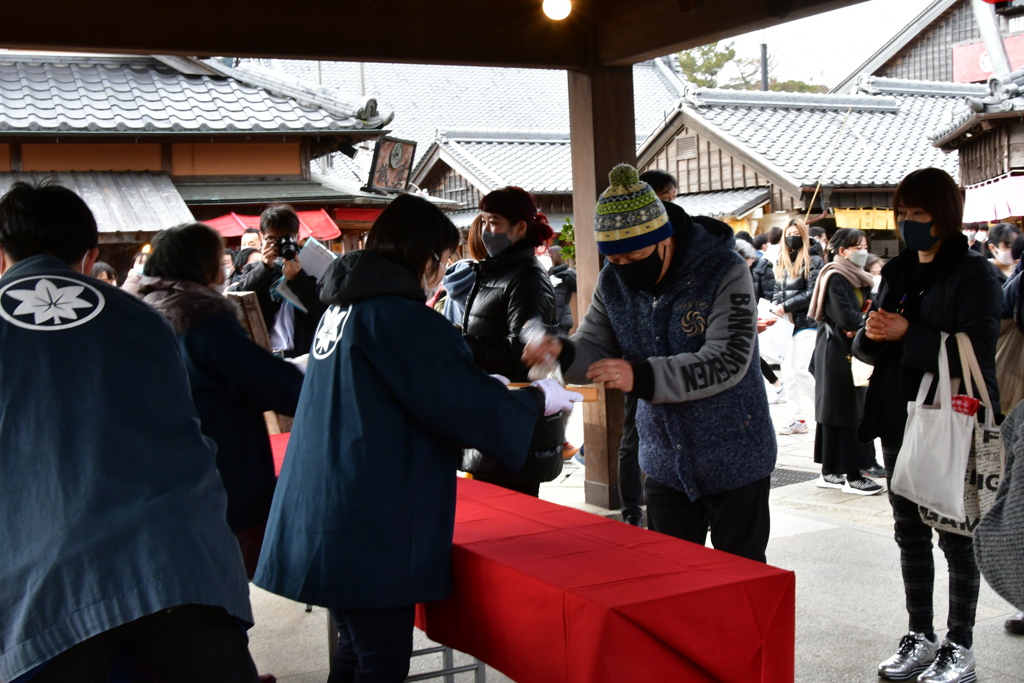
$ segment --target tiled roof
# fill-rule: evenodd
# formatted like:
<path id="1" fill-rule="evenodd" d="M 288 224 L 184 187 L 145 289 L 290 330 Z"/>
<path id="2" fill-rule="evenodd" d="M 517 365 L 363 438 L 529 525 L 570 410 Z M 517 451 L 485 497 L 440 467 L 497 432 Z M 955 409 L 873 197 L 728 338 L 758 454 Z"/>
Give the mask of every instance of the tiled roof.
<path id="1" fill-rule="evenodd" d="M 534 194 L 568 194 L 572 192 L 572 174 L 570 145 L 567 133 L 538 131 L 532 132 L 500 131 L 442 131 L 423 157 L 426 161 L 436 157 L 456 170 L 481 190 L 486 192 L 508 185 L 518 186 Z M 428 171 L 428 167 L 420 166 L 414 182 Z"/>
<path id="2" fill-rule="evenodd" d="M 384 120 L 375 116 L 364 122 L 357 118 L 360 107 L 354 104 L 347 113 L 343 105 L 327 108 L 325 96 L 316 104 L 297 101 L 298 93 L 275 87 L 273 82 L 257 85 L 259 74 L 240 72 L 247 82 L 227 75 L 184 73 L 155 57 L 97 56 L 75 56 L 0 52 L 0 133 L 167 133 L 218 132 L 329 132 L 378 127 Z M 199 63 L 196 71 L 205 71 Z"/>
<path id="3" fill-rule="evenodd" d="M 438 130 L 539 131 L 569 131 L 567 75 L 565 71 L 554 70 L 377 63 L 332 62 L 318 62 L 274 59 L 259 62 L 272 69 L 314 83 L 320 78 L 324 84 L 346 93 L 359 93 L 363 84 L 366 93 L 377 98 L 382 111 L 395 111 L 396 117 L 389 127 L 395 137 L 417 141 L 417 160 L 423 159 Z M 665 112 L 675 106 L 684 85 L 662 61 L 652 60 L 634 65 L 634 93 L 636 130 L 641 139 L 664 120 Z"/>
<path id="4" fill-rule="evenodd" d="M 1024 110 L 1024 68 L 1011 73 L 991 78 L 987 83 L 974 86 L 975 90 L 965 96 L 950 118 L 938 125 L 931 131 L 929 136 L 935 145 L 941 147 L 955 147 L 960 137 L 971 132 L 973 128 L 985 120 L 1004 118 L 1020 119 Z"/>
<path id="5" fill-rule="evenodd" d="M 941 126 L 962 102 L 965 94 L 978 86 L 919 82 L 870 77 L 860 82 L 860 95 L 813 94 L 744 92 L 740 100 L 734 91 L 688 88 L 679 109 L 687 123 L 741 156 L 758 162 L 791 186 L 813 187 L 824 174 L 821 184 L 834 187 L 894 186 L 913 169 L 930 166 L 940 167 L 957 177 L 957 156 L 946 154 L 929 144 L 928 134 Z M 833 155 L 833 144 L 843 131 Z"/>
<path id="6" fill-rule="evenodd" d="M 37 184 L 45 179 L 72 190 L 84 200 L 94 214 L 100 233 L 125 232 L 154 232 L 195 219 L 166 173 L 148 172 L 49 172 L 45 173 L 0 173 L 0 195 L 5 194 L 13 183 L 19 181 Z"/>
<path id="7" fill-rule="evenodd" d="M 679 196 L 673 201 L 683 208 L 690 216 L 707 216 L 715 218 L 723 217 L 740 216 L 770 201 L 771 197 L 771 191 L 769 187 L 754 187 L 741 189 L 688 194 Z"/>

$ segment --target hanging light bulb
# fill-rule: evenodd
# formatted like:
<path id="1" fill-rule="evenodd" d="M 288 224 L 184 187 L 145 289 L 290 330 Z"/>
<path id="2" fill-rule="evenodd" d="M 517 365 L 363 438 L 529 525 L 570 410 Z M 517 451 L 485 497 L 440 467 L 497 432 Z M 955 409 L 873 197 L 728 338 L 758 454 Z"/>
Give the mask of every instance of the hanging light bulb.
<path id="1" fill-rule="evenodd" d="M 544 0 L 542 7 L 545 14 L 552 20 L 561 20 L 567 17 L 570 13 L 572 8 L 572 4 L 570 0 Z"/>

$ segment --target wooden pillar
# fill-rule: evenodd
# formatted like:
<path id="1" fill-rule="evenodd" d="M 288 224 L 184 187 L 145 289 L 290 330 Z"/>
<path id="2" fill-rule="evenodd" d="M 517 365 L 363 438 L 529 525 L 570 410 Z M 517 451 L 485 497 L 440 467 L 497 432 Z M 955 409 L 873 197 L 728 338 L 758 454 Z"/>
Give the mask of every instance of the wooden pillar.
<path id="1" fill-rule="evenodd" d="M 573 185 L 573 211 L 575 224 L 579 311 L 586 311 L 591 301 L 600 267 L 600 260 L 593 234 L 594 209 L 598 196 L 608 185 L 608 172 L 618 163 L 636 164 L 636 139 L 634 118 L 632 67 L 597 67 L 583 71 L 569 71 L 568 77 Z M 610 510 L 620 508 L 617 469 L 617 453 L 621 435 L 623 415 L 623 393 L 614 390 L 602 393 L 598 402 L 584 404 L 584 437 L 586 458 L 585 501 Z"/>

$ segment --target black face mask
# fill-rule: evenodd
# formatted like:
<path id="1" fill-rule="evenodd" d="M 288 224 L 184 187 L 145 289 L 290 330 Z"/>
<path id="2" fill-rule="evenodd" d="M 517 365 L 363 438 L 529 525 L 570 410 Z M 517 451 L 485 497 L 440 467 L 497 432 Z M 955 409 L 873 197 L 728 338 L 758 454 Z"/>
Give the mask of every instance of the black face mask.
<path id="1" fill-rule="evenodd" d="M 787 236 L 785 239 L 785 243 L 789 250 L 797 250 L 801 248 L 803 244 L 803 240 L 801 236 L 797 235 Z"/>
<path id="2" fill-rule="evenodd" d="M 652 254 L 641 260 L 632 263 L 622 264 L 609 263 L 608 265 L 617 273 L 627 287 L 634 290 L 652 291 L 661 275 L 664 263 L 657 246 Z"/>

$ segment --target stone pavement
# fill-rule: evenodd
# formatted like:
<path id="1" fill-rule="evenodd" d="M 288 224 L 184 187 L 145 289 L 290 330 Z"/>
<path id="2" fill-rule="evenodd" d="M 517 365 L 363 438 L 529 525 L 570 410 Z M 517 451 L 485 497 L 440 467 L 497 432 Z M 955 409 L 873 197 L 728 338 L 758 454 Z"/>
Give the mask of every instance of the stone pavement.
<path id="1" fill-rule="evenodd" d="M 814 476 L 807 480 L 771 489 L 772 533 L 767 552 L 769 564 L 794 571 L 797 578 L 796 632 L 796 680 L 804 683 L 874 682 L 876 664 L 892 654 L 907 628 L 897 548 L 892 537 L 892 520 L 886 495 L 852 496 L 837 490 L 817 488 L 815 480 L 820 468 L 813 463 L 813 430 L 807 435 L 778 436 L 779 452 L 777 471 L 779 482 Z M 282 683 L 324 683 L 328 673 L 326 614 L 320 607 L 307 614 L 302 606 L 252 587 L 252 599 L 258 624 L 250 631 L 251 650 L 261 672 L 274 673 Z M 1006 634 L 1001 623 L 1015 610 L 982 582 L 974 640 L 980 683 L 1018 683 L 1024 680 L 1024 637 Z M 570 460 L 559 480 L 542 486 L 541 498 L 600 514 L 617 515 L 583 503 L 583 469 Z M 944 557 L 936 547 L 935 622 L 940 638 L 944 633 L 948 587 Z M 439 654 L 413 659 L 413 674 L 438 668 Z M 777 427 L 789 422 L 786 403 L 771 407 Z M 487 682 L 504 683 L 511 679 L 488 667 Z M 416 632 L 416 647 L 429 645 L 423 633 Z M 472 674 L 459 674 L 455 681 L 473 681 Z M 455 662 L 468 661 L 463 654 Z"/>

